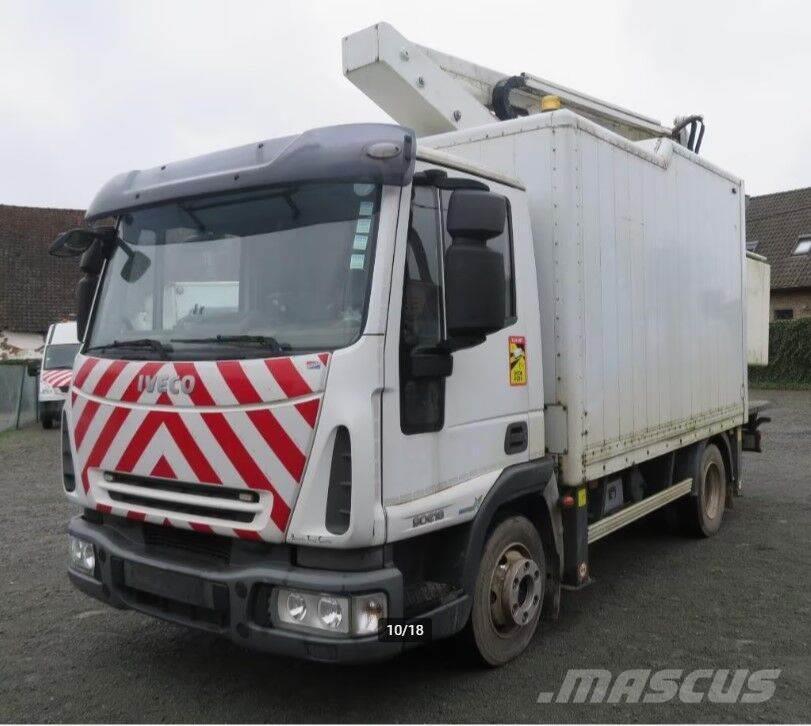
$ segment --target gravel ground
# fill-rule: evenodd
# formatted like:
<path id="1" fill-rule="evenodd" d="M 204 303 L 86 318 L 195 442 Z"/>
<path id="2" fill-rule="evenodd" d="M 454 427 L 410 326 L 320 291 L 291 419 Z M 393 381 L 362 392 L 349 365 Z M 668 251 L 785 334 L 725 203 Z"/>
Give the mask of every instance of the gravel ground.
<path id="1" fill-rule="evenodd" d="M 256 655 L 225 641 L 136 614 L 111 610 L 73 590 L 65 576 L 66 522 L 73 511 L 60 494 L 57 433 L 33 428 L 0 435 L 0 487 L 7 505 L 0 511 L 0 547 L 3 565 L 0 580 L 0 721 L 139 722 L 187 722 L 597 721 L 808 721 L 811 717 L 811 602 L 808 595 L 811 578 L 811 392 L 767 391 L 752 397 L 771 399 L 773 423 L 764 426 L 766 453 L 744 455 L 744 495 L 727 514 L 720 535 L 702 542 L 667 534 L 644 522 L 599 542 L 592 550 L 593 585 L 579 593 L 565 593 L 560 621 L 546 626 L 523 657 L 498 671 L 477 670 L 465 665 L 449 643 L 439 644 L 373 667 L 334 667 Z M 544 705 L 536 702 L 539 691 L 557 691 L 568 668 L 622 669 L 782 668 L 774 697 L 764 704 Z"/>

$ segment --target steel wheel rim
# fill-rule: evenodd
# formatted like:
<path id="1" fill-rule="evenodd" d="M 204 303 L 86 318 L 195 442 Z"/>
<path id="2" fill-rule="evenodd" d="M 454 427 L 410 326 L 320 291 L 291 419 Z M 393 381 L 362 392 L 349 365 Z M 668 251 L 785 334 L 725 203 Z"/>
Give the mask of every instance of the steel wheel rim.
<path id="1" fill-rule="evenodd" d="M 489 600 L 488 612 L 492 628 L 500 637 L 508 638 L 517 631 L 533 622 L 540 608 L 543 580 L 540 568 L 534 560 L 525 545 L 514 541 L 502 549 L 491 574 L 488 596 Z"/>

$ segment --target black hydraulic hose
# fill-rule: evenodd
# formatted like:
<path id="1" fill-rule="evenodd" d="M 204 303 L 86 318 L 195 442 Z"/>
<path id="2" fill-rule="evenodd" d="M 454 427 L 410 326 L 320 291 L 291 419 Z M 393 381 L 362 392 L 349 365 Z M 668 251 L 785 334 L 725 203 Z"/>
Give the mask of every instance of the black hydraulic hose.
<path id="1" fill-rule="evenodd" d="M 528 115 L 528 111 L 526 109 L 514 106 L 510 102 L 509 98 L 510 92 L 514 89 L 524 87 L 524 78 L 520 75 L 505 78 L 496 83 L 493 89 L 492 98 L 491 102 L 493 111 L 499 120 L 506 120 Z"/>
<path id="2" fill-rule="evenodd" d="M 685 145 L 691 152 L 698 153 L 703 139 L 705 124 L 701 115 L 691 115 L 681 120 L 672 130 L 671 135 L 673 139 L 678 141 L 680 132 L 689 125 L 691 128 L 689 138 Z M 697 129 L 699 131 L 697 139 L 696 134 Z"/>
<path id="3" fill-rule="evenodd" d="M 697 155 L 699 153 L 703 138 L 705 129 L 705 126 L 702 120 L 698 137 L 694 151 Z"/>

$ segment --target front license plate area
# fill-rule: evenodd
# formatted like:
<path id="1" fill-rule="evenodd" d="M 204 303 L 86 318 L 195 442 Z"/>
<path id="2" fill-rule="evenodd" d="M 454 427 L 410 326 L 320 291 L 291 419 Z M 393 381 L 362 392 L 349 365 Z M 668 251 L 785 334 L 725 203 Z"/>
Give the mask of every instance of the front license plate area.
<path id="1" fill-rule="evenodd" d="M 207 597 L 207 583 L 203 580 L 195 577 L 132 562 L 124 561 L 124 583 L 127 587 L 161 597 L 200 607 L 211 607 L 210 598 Z"/>

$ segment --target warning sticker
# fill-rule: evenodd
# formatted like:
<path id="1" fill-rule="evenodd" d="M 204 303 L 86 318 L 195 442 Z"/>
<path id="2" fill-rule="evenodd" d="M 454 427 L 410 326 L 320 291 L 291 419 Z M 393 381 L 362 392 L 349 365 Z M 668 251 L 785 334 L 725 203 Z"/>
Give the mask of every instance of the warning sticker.
<path id="1" fill-rule="evenodd" d="M 526 346 L 526 341 L 524 336 L 510 336 L 508 341 L 509 359 L 509 381 L 511 386 L 521 386 L 526 385 L 527 381 Z"/>

